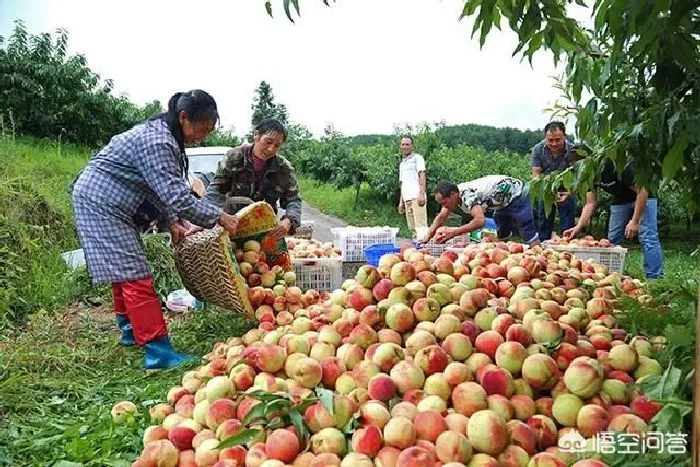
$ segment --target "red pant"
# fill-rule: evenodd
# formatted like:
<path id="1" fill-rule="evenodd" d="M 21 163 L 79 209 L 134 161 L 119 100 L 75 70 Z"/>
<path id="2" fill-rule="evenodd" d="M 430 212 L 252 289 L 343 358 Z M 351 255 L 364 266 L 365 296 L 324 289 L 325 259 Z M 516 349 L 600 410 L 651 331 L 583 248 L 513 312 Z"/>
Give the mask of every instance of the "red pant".
<path id="1" fill-rule="evenodd" d="M 134 337 L 138 345 L 143 345 L 157 338 L 168 334 L 167 327 L 162 313 L 160 300 L 155 291 L 153 278 L 147 278 L 138 280 L 112 284 L 115 313 L 127 316 L 132 325 Z"/>

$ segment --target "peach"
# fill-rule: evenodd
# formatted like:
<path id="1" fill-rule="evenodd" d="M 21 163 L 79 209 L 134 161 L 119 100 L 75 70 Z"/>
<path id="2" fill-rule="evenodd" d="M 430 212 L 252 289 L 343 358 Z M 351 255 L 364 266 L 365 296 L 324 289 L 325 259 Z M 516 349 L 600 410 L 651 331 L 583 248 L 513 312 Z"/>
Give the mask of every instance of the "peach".
<path id="1" fill-rule="evenodd" d="M 288 430 L 280 428 L 273 431 L 266 439 L 266 452 L 269 459 L 276 459 L 288 463 L 295 459 L 299 452 L 300 446 L 297 436 Z"/>
<path id="2" fill-rule="evenodd" d="M 562 394 L 555 398 L 552 408 L 552 413 L 555 420 L 561 425 L 567 427 L 572 427 L 576 426 L 577 417 L 580 410 L 584 405 L 583 401 L 577 396 L 573 394 Z"/>
<path id="3" fill-rule="evenodd" d="M 422 369 L 413 362 L 404 360 L 397 363 L 390 371 L 390 376 L 398 388 L 400 394 L 404 394 L 411 389 L 420 389 L 423 387 L 425 380 L 425 376 Z"/>
<path id="4" fill-rule="evenodd" d="M 527 454 L 532 455 L 537 451 L 537 440 L 535 431 L 527 424 L 518 420 L 512 420 L 507 423 L 508 432 L 511 444 L 522 448 Z"/>
<path id="5" fill-rule="evenodd" d="M 560 325 L 558 322 L 547 319 L 537 319 L 532 322 L 531 330 L 534 342 L 547 345 L 556 345 L 562 340 L 562 330 Z"/>
<path id="6" fill-rule="evenodd" d="M 467 432 L 468 417 L 458 413 L 450 413 L 445 416 L 445 423 L 447 424 L 448 430 L 454 431 L 466 435 Z"/>
<path id="7" fill-rule="evenodd" d="M 352 308 L 356 310 L 363 310 L 366 306 L 372 305 L 373 297 L 372 290 L 364 287 L 358 286 L 349 293 L 346 298 L 345 304 L 348 308 Z"/>
<path id="8" fill-rule="evenodd" d="M 375 426 L 370 425 L 358 429 L 352 436 L 352 451 L 365 454 L 371 457 L 375 457 L 382 447 L 383 440 L 381 430 Z"/>
<path id="9" fill-rule="evenodd" d="M 434 443 L 440 434 L 448 429 L 448 427 L 443 417 L 438 411 L 429 410 L 428 411 L 418 412 L 413 421 L 414 428 L 417 439 L 427 440 Z"/>
<path id="10" fill-rule="evenodd" d="M 509 326 L 506 332 L 505 336 L 507 341 L 513 341 L 518 342 L 525 347 L 527 347 L 533 343 L 533 339 L 531 333 L 523 324 L 517 323 Z"/>
<path id="11" fill-rule="evenodd" d="M 636 351 L 632 346 L 625 344 L 620 344 L 611 348 L 609 352 L 609 365 L 615 370 L 624 371 L 629 373 L 635 370 L 639 362 L 639 356 Z"/>
<path id="12" fill-rule="evenodd" d="M 303 357 L 298 360 L 292 369 L 291 374 L 288 371 L 288 375 L 292 378 L 300 385 L 305 388 L 312 389 L 320 383 L 322 379 L 322 368 L 319 362 L 309 357 Z"/>
<path id="13" fill-rule="evenodd" d="M 371 399 L 387 402 L 396 394 L 396 386 L 393 380 L 387 374 L 380 373 L 371 378 L 368 384 L 368 392 Z"/>
<path id="14" fill-rule="evenodd" d="M 529 466 L 530 457 L 524 449 L 515 445 L 508 445 L 505 449 L 498 457 L 498 461 L 502 467 L 520 467 Z"/>
<path id="15" fill-rule="evenodd" d="M 150 443 L 150 442 L 169 438 L 169 431 L 162 426 L 154 425 L 146 428 L 144 432 L 143 438 L 143 442 L 144 446 Z"/>
<path id="16" fill-rule="evenodd" d="M 250 448 L 246 456 L 245 463 L 245 467 L 259 467 L 268 459 L 266 451 L 266 447 L 265 443 L 257 443 Z"/>
<path id="17" fill-rule="evenodd" d="M 311 437 L 311 447 L 314 454 L 329 453 L 335 454 L 338 456 L 343 456 L 346 450 L 346 441 L 342 432 L 336 428 L 324 428 Z"/>
<path id="18" fill-rule="evenodd" d="M 493 307 L 488 307 L 480 310 L 474 315 L 473 314 L 473 319 L 480 329 L 485 330 L 493 330 L 494 322 L 499 315 L 497 310 Z"/>
<path id="19" fill-rule="evenodd" d="M 604 378 L 604 371 L 601 365 L 594 359 L 587 357 L 578 357 L 572 361 L 564 374 L 564 379 L 567 389 L 572 393 L 583 398 L 589 398 L 598 393 L 602 386 Z"/>
<path id="20" fill-rule="evenodd" d="M 377 348 L 372 358 L 372 362 L 383 372 L 389 372 L 397 363 L 405 358 L 404 351 L 399 345 L 392 343 L 381 343 Z"/>
<path id="21" fill-rule="evenodd" d="M 341 460 L 336 453 L 322 453 L 315 456 L 315 457 L 311 462 L 310 467 L 341 467 Z"/>
<path id="22" fill-rule="evenodd" d="M 633 375 L 636 380 L 638 380 L 646 376 L 659 376 L 663 373 L 663 369 L 657 360 L 643 356 L 639 356 L 638 366 L 634 371 Z"/>
<path id="23" fill-rule="evenodd" d="M 645 395 L 637 395 L 631 402 L 630 406 L 631 412 L 639 417 L 648 424 L 652 422 L 651 421 L 662 408 L 662 406 L 659 402 L 652 401 Z"/>
<path id="24" fill-rule="evenodd" d="M 416 329 L 406 340 L 405 346 L 407 355 L 413 356 L 420 350 L 431 345 L 435 345 L 437 341 L 434 335 L 429 332 L 422 330 Z"/>
<path id="25" fill-rule="evenodd" d="M 627 404 L 629 397 L 629 390 L 627 386 L 624 382 L 614 379 L 606 379 L 603 383 L 601 389 L 601 394 L 605 394 L 609 397 L 612 404 Z"/>
<path id="26" fill-rule="evenodd" d="M 219 399 L 209 404 L 205 413 L 205 423 L 208 428 L 215 430 L 226 420 L 231 418 L 235 418 L 237 413 L 237 407 L 235 402 L 229 399 Z"/>
<path id="27" fill-rule="evenodd" d="M 171 429 L 168 434 L 168 438 L 177 449 L 181 451 L 188 450 L 193 448 L 192 443 L 193 438 L 195 437 L 196 433 L 193 429 L 185 427 L 178 426 Z"/>
<path id="28" fill-rule="evenodd" d="M 416 446 L 414 446 L 403 449 L 397 459 L 397 466 L 416 467 L 420 467 L 434 464 L 434 460 L 430 452 L 424 448 Z"/>
<path id="29" fill-rule="evenodd" d="M 233 418 L 225 421 L 217 427 L 216 432 L 216 438 L 221 441 L 234 435 L 240 431 L 243 427 L 242 423 L 237 419 Z"/>
<path id="30" fill-rule="evenodd" d="M 506 336 L 508 329 L 515 323 L 515 319 L 511 315 L 506 313 L 498 314 L 492 321 L 491 324 L 490 329 L 496 331 L 503 336 Z"/>
<path id="31" fill-rule="evenodd" d="M 460 332 L 447 335 L 442 342 L 442 347 L 453 360 L 458 361 L 463 361 L 467 359 L 472 352 L 472 344 L 468 337 Z"/>
<path id="32" fill-rule="evenodd" d="M 427 290 L 427 286 L 419 281 L 415 280 L 407 284 L 403 287 L 409 292 L 410 296 L 409 301 L 413 302 L 426 297 Z"/>
<path id="33" fill-rule="evenodd" d="M 178 465 L 179 453 L 178 448 L 172 444 L 168 439 L 161 439 L 152 442 L 145 446 L 143 451 L 139 459 L 144 465 L 157 465 L 166 467 L 175 467 Z"/>
<path id="34" fill-rule="evenodd" d="M 449 363 L 443 372 L 443 376 L 446 382 L 453 388 L 459 384 L 463 382 L 468 381 L 472 379 L 472 375 L 470 370 L 468 366 L 463 363 L 457 362 Z"/>
<path id="35" fill-rule="evenodd" d="M 481 376 L 481 386 L 483 387 L 487 394 L 499 394 L 508 397 L 510 397 L 514 392 L 513 380 L 511 374 L 507 369 L 495 367 L 485 369 Z"/>
<path id="36" fill-rule="evenodd" d="M 352 370 L 364 357 L 365 352 L 362 347 L 355 344 L 345 343 L 338 348 L 336 352 L 336 356 L 341 359 L 344 363 L 347 370 Z"/>
<path id="37" fill-rule="evenodd" d="M 415 364 L 422 370 L 425 375 L 430 375 L 435 373 L 442 372 L 451 361 L 451 358 L 443 348 L 437 345 L 432 345 L 421 349 L 417 352 L 414 358 Z"/>
<path id="38" fill-rule="evenodd" d="M 558 439 L 556 426 L 554 422 L 550 417 L 543 415 L 534 415 L 528 419 L 527 424 L 533 429 L 537 443 L 538 450 L 542 451 L 549 447 L 557 445 L 557 439 Z"/>
<path id="39" fill-rule="evenodd" d="M 389 278 L 395 286 L 403 286 L 414 280 L 416 276 L 416 272 L 414 266 L 407 262 L 398 262 L 392 266 L 389 274 Z"/>
<path id="40" fill-rule="evenodd" d="M 360 406 L 359 415 L 360 415 L 359 420 L 365 427 L 369 425 L 375 426 L 381 430 L 382 430 L 391 417 L 391 414 L 385 405 L 378 401 L 370 400 Z M 400 402 L 397 406 L 401 404 Z"/>
<path id="41" fill-rule="evenodd" d="M 211 465 L 215 464 L 218 460 L 219 456 L 219 451 L 218 446 L 220 442 L 216 439 L 207 439 L 200 444 L 195 450 L 195 462 L 199 465 Z"/>
<path id="42" fill-rule="evenodd" d="M 479 452 L 491 455 L 497 455 L 503 451 L 509 440 L 508 431 L 505 421 L 501 417 L 491 410 L 481 410 L 474 413 L 470 416 L 467 430 L 469 441 L 474 449 Z"/>
<path id="43" fill-rule="evenodd" d="M 204 441 L 208 439 L 212 439 L 216 438 L 215 431 L 208 429 L 203 429 L 195 435 L 192 441 L 192 445 L 194 449 L 197 449 Z"/>
<path id="44" fill-rule="evenodd" d="M 356 283 L 362 287 L 369 289 L 371 289 L 380 281 L 381 277 L 379 273 L 378 269 L 371 265 L 365 264 L 358 269 L 355 278 Z"/>
<path id="45" fill-rule="evenodd" d="M 257 354 L 256 365 L 260 371 L 274 373 L 283 368 L 287 354 L 286 350 L 278 345 L 268 344 L 263 344 L 259 346 Z M 207 387 L 210 386 L 208 382 Z"/>
<path id="46" fill-rule="evenodd" d="M 435 321 L 440 314 L 440 303 L 433 298 L 418 298 L 413 304 L 413 310 L 416 321 Z"/>
<path id="47" fill-rule="evenodd" d="M 428 396 L 432 395 L 437 396 L 446 401 L 450 398 L 452 392 L 452 388 L 445 378 L 443 373 L 434 373 L 426 378 L 424 385 L 424 394 Z"/>
<path id="48" fill-rule="evenodd" d="M 505 341 L 502 335 L 495 331 L 489 330 L 483 332 L 476 337 L 475 347 L 476 351 L 488 355 L 493 361 L 497 348 Z"/>
<path id="49" fill-rule="evenodd" d="M 495 354 L 495 361 L 497 366 L 506 370 L 515 375 L 519 374 L 522 368 L 523 363 L 528 356 L 526 348 L 521 343 L 514 341 L 507 341 L 500 344 L 497 348 Z"/>
<path id="50" fill-rule="evenodd" d="M 458 385 L 454 388 L 451 396 L 453 405 L 456 412 L 469 417 L 476 412 L 487 408 L 488 407 L 486 391 L 478 384 L 474 382 L 465 382 Z"/>
<path id="51" fill-rule="evenodd" d="M 553 388 L 560 376 L 559 370 L 555 360 L 549 356 L 544 354 L 537 353 L 528 356 L 523 362 L 521 371 L 523 378 L 534 390 L 547 390 Z"/>
<path id="52" fill-rule="evenodd" d="M 535 403 L 532 398 L 526 395 L 520 394 L 514 394 L 510 399 L 511 404 L 513 405 L 514 411 L 513 416 L 517 419 L 525 421 L 531 416 L 536 414 L 536 408 Z"/>
<path id="53" fill-rule="evenodd" d="M 611 419 L 607 427 L 608 431 L 621 432 L 642 435 L 648 431 L 648 426 L 644 420 L 638 416 L 632 413 L 628 414 L 620 414 Z"/>
<path id="54" fill-rule="evenodd" d="M 541 452 L 534 455 L 530 460 L 528 467 L 566 467 L 565 463 L 556 458 L 554 454 L 547 452 Z"/>
<path id="55" fill-rule="evenodd" d="M 391 417 L 404 417 L 410 420 L 414 420 L 417 415 L 418 411 L 416 405 L 406 401 L 397 403 L 392 409 L 391 412 Z"/>
<path id="56" fill-rule="evenodd" d="M 416 435 L 413 423 L 412 421 L 405 417 L 394 417 L 396 418 L 391 418 L 384 428 L 383 433 L 384 442 L 385 446 L 390 446 L 399 449 L 405 449 L 413 445 L 415 441 Z"/>
<path id="57" fill-rule="evenodd" d="M 393 284 L 390 279 L 382 278 L 372 289 L 373 296 L 378 302 L 387 298 L 388 298 L 389 294 L 393 288 Z"/>
<path id="58" fill-rule="evenodd" d="M 535 403 L 536 410 L 538 415 L 544 415 L 548 417 L 553 417 L 553 413 L 552 411 L 554 399 L 551 397 L 541 397 L 536 400 Z"/>
<path id="59" fill-rule="evenodd" d="M 576 426 L 582 436 L 588 438 L 596 435 L 598 432 L 606 430 L 610 420 L 608 413 L 605 409 L 597 405 L 591 404 L 583 406 L 578 413 Z"/>
<path id="60" fill-rule="evenodd" d="M 375 458 L 375 467 L 398 467 L 398 460 L 401 453 L 399 449 L 389 446 L 384 446 L 379 452 Z"/>

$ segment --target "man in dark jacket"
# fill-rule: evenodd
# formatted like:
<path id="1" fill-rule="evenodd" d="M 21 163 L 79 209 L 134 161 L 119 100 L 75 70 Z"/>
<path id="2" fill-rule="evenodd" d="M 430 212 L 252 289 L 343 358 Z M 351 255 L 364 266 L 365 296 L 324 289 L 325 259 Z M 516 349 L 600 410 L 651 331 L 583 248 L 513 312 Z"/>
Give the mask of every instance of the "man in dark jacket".
<path id="1" fill-rule="evenodd" d="M 299 194 L 299 188 L 293 173 L 293 168 L 290 162 L 277 153 L 287 138 L 287 129 L 277 120 L 270 119 L 262 122 L 254 129 L 254 144 L 245 144 L 228 151 L 224 159 L 220 162 L 216 175 L 208 187 L 206 198 L 223 208 L 225 212 L 233 214 L 251 202 L 266 201 L 277 213 L 278 203 L 285 212 L 274 235 L 278 239 L 293 233 L 301 224 L 302 203 Z"/>
<path id="2" fill-rule="evenodd" d="M 635 183 L 635 175 L 633 163 L 629 162 L 619 176 L 612 161 L 607 159 L 600 172 L 596 185 L 608 193 L 613 197 L 610 214 L 608 238 L 613 244 L 618 245 L 622 243 L 623 237 L 632 238 L 638 235 L 644 258 L 644 266 L 646 277 L 651 279 L 663 276 L 663 251 L 659 240 L 657 218 L 658 206 L 657 197 Z M 589 222 L 596 208 L 597 198 L 595 191 L 589 191 L 587 195 L 587 201 L 583 208 L 578 224 L 574 227 L 564 232 L 564 237 L 570 239 L 578 235 Z"/>

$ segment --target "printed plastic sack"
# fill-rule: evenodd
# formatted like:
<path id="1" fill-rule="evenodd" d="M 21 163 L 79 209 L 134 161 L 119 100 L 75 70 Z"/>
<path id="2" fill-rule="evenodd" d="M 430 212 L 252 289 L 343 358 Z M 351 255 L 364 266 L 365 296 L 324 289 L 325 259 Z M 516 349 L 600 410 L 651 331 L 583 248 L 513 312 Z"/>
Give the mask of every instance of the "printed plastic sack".
<path id="1" fill-rule="evenodd" d="M 167 296 L 166 306 L 169 310 L 178 313 L 183 313 L 194 309 L 197 301 L 195 297 L 190 294 L 186 289 L 180 289 L 172 292 Z"/>
<path id="2" fill-rule="evenodd" d="M 243 249 L 245 243 L 252 240 L 260 243 L 260 251 L 265 254 L 266 263 L 271 267 L 277 266 L 281 266 L 284 271 L 290 271 L 292 267 L 291 259 L 285 238 L 283 237 L 279 240 L 275 240 L 270 234 L 278 225 L 277 217 L 271 206 L 265 202 L 256 202 L 241 209 L 236 214 L 239 220 L 236 235 L 231 238 L 238 249 Z"/>

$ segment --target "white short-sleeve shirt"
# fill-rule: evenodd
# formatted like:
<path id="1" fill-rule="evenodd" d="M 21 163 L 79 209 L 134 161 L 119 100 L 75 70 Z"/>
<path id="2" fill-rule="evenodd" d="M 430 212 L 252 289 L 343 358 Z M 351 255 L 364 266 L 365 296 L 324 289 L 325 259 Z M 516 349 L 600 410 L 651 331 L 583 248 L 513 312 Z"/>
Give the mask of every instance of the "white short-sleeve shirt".
<path id="1" fill-rule="evenodd" d="M 399 168 L 399 180 L 401 184 L 401 190 L 402 198 L 404 201 L 417 199 L 420 193 L 419 176 L 419 172 L 427 170 L 426 169 L 424 158 L 419 154 L 413 153 L 410 155 L 402 158 Z"/>

